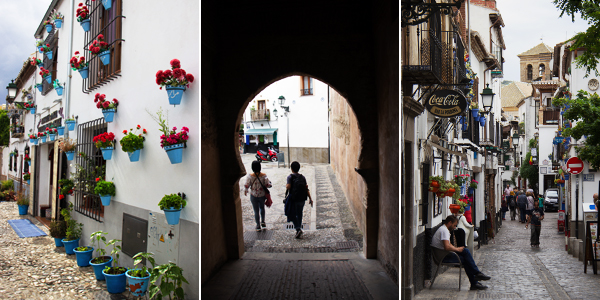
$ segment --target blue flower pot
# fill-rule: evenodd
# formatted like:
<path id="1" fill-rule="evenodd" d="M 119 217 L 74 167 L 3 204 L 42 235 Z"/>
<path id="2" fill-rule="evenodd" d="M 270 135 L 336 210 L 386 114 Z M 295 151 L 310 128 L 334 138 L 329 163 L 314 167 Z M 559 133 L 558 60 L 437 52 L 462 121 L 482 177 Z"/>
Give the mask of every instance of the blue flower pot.
<path id="1" fill-rule="evenodd" d="M 173 206 L 169 209 L 162 210 L 164 211 L 167 222 L 170 225 L 176 225 L 179 223 L 181 208 L 177 209 L 176 210 Z"/>
<path id="2" fill-rule="evenodd" d="M 477 108 L 473 108 L 472 110 L 471 108 L 472 115 L 474 118 L 478 118 L 479 114 L 478 115 L 479 109 Z"/>
<path id="3" fill-rule="evenodd" d="M 103 271 L 106 266 L 111 267 L 112 265 L 113 258 L 110 256 L 103 256 L 105 257 L 109 257 L 110 259 L 104 263 L 96 264 L 92 262 L 92 258 L 89 263 L 93 268 L 96 279 L 96 280 L 103 281 L 105 280 L 105 277 L 102 271 Z"/>
<path id="4" fill-rule="evenodd" d="M 30 180 L 26 180 L 27 184 L 29 185 L 30 184 Z"/>
<path id="5" fill-rule="evenodd" d="M 480 124 L 483 128 L 484 127 L 486 122 L 486 118 L 484 117 L 480 117 Z"/>
<path id="6" fill-rule="evenodd" d="M 480 116 L 478 115 L 476 116 L 474 116 L 473 118 L 477 123 L 480 119 Z"/>
<path id="7" fill-rule="evenodd" d="M 49 138 L 50 141 L 54 141 L 56 138 L 56 134 L 48 134 Z"/>
<path id="8" fill-rule="evenodd" d="M 40 84 L 40 85 L 35 86 L 38 88 L 39 92 L 42 92 L 43 90 L 43 85 Z"/>
<path id="9" fill-rule="evenodd" d="M 83 68 L 78 70 L 78 71 L 80 74 L 82 78 L 83 79 L 87 79 L 89 74 L 89 66 L 88 68 L 87 66 Z"/>
<path id="10" fill-rule="evenodd" d="M 58 96 L 62 96 L 63 94 L 63 87 L 59 87 L 55 88 L 56 91 Z"/>
<path id="11" fill-rule="evenodd" d="M 111 201 L 111 197 L 113 196 L 110 195 L 100 195 L 100 196 L 102 203 L 103 206 L 109 206 Z"/>
<path id="12" fill-rule="evenodd" d="M 31 167 L 31 160 L 29 160 L 27 162 L 29 167 L 30 165 Z"/>
<path id="13" fill-rule="evenodd" d="M 106 50 L 98 54 L 98 55 L 100 59 L 103 64 L 104 65 L 108 65 L 110 62 L 110 50 Z"/>
<path id="14" fill-rule="evenodd" d="M 174 105 L 179 105 L 181 101 L 183 94 L 185 91 L 185 86 L 178 86 L 174 87 L 167 85 L 165 88 L 168 94 L 169 100 L 169 104 Z"/>
<path id="15" fill-rule="evenodd" d="M 102 112 L 104 116 L 105 121 L 108 123 L 113 122 L 115 111 L 116 113 L 116 109 L 102 109 Z"/>
<path id="16" fill-rule="evenodd" d="M 86 267 L 91 265 L 89 263 L 92 258 L 93 250 L 94 248 L 89 249 L 91 250 L 81 251 L 74 250 L 76 257 L 77 265 L 80 267 Z"/>
<path id="17" fill-rule="evenodd" d="M 56 28 L 61 28 L 62 26 L 62 24 L 63 20 L 61 19 L 57 19 L 56 18 L 55 23 Z"/>
<path id="18" fill-rule="evenodd" d="M 558 132 L 558 136 L 562 136 L 562 130 L 559 130 Z"/>
<path id="19" fill-rule="evenodd" d="M 47 83 L 51 84 L 52 82 L 52 80 L 51 75 L 49 75 L 43 78 L 46 79 Z"/>
<path id="20" fill-rule="evenodd" d="M 29 205 L 18 205 L 19 216 L 20 215 L 27 215 L 28 211 L 28 209 Z"/>
<path id="21" fill-rule="evenodd" d="M 82 27 L 84 31 L 84 32 L 88 32 L 90 29 L 91 24 L 89 19 L 88 19 L 81 21 L 80 24 Z"/>
<path id="22" fill-rule="evenodd" d="M 31 108 L 30 111 L 31 114 L 35 114 L 36 110 L 35 106 L 34 108 Z"/>
<path id="23" fill-rule="evenodd" d="M 181 144 L 177 144 L 168 146 L 165 146 L 164 149 L 166 152 L 170 160 L 171 164 L 177 164 L 182 162 L 182 158 L 183 148 L 184 144 L 182 142 Z"/>
<path id="24" fill-rule="evenodd" d="M 57 127 L 58 135 L 64 135 L 65 127 L 63 126 L 59 126 L 61 127 Z"/>
<path id="25" fill-rule="evenodd" d="M 45 136 L 40 138 L 42 143 L 45 143 L 46 142 L 46 138 L 48 137 Z"/>
<path id="26" fill-rule="evenodd" d="M 130 162 L 135 162 L 139 161 L 140 153 L 141 149 L 139 149 L 133 152 L 127 152 L 129 157 Z"/>
<path id="27" fill-rule="evenodd" d="M 147 276 L 142 278 L 130 276 L 129 272 L 136 270 L 140 270 L 138 269 L 132 269 L 134 270 L 129 270 L 126 272 L 126 276 L 128 280 L 129 289 L 131 293 L 132 294 L 137 297 L 141 297 L 144 296 L 148 289 L 148 286 L 150 278 L 150 274 L 146 271 Z"/>
<path id="28" fill-rule="evenodd" d="M 74 121 L 65 121 L 65 123 L 67 126 L 69 131 L 71 131 L 75 130 L 75 126 L 76 122 Z"/>
<path id="29" fill-rule="evenodd" d="M 118 274 L 120 275 L 116 275 L 106 274 L 104 271 L 102 272 L 105 277 L 106 281 L 107 291 L 112 294 L 116 294 L 124 292 L 126 288 L 126 273 Z"/>
<path id="30" fill-rule="evenodd" d="M 64 243 L 66 253 L 67 255 L 71 255 L 75 254 L 74 249 L 78 247 L 79 245 L 79 239 L 69 241 L 65 241 L 65 239 L 62 239 L 63 245 Z"/>
<path id="31" fill-rule="evenodd" d="M 64 245 L 62 241 L 62 238 L 54 238 L 56 248 L 57 247 L 64 247 Z"/>
<path id="32" fill-rule="evenodd" d="M 53 27 L 53 25 L 51 24 L 47 24 L 49 25 L 45 25 L 47 32 L 50 33 L 52 31 Z"/>
<path id="33" fill-rule="evenodd" d="M 468 211 L 471 209 L 471 205 L 469 203 L 465 208 L 465 209 L 463 210 Z"/>
<path id="34" fill-rule="evenodd" d="M 109 147 L 105 148 L 101 148 L 102 153 L 105 160 L 111 160 L 114 147 Z"/>
<path id="35" fill-rule="evenodd" d="M 475 190 L 475 189 L 470 187 L 468 190 L 469 192 L 469 194 L 474 194 Z"/>
<path id="36" fill-rule="evenodd" d="M 34 145 L 37 145 L 38 143 L 38 139 L 30 139 L 30 143 Z"/>
<path id="37" fill-rule="evenodd" d="M 52 59 L 52 55 L 53 55 L 52 51 L 47 51 L 46 54 L 47 58 L 51 60 Z"/>
<path id="38" fill-rule="evenodd" d="M 66 156 L 68 161 L 72 161 L 74 158 L 75 152 L 73 151 L 68 151 L 70 152 L 65 152 Z"/>
<path id="39" fill-rule="evenodd" d="M 42 47 L 43 48 L 42 46 L 38 46 L 38 52 L 42 53 L 41 52 Z"/>
<path id="40" fill-rule="evenodd" d="M 112 6 L 112 0 L 102 0 L 102 4 L 103 4 L 105 10 L 109 10 Z"/>

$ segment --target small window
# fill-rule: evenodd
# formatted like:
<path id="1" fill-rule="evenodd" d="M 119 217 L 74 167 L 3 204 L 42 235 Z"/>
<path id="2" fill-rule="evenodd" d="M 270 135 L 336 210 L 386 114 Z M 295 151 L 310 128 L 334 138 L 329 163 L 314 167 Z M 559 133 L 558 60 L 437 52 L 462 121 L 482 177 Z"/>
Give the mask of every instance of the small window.
<path id="1" fill-rule="evenodd" d="M 545 73 L 545 66 L 544 64 L 540 64 L 539 67 L 539 76 L 542 77 L 542 81 L 543 79 L 543 77 Z"/>
<path id="2" fill-rule="evenodd" d="M 301 94 L 302 96 L 307 95 L 313 95 L 313 80 L 311 77 L 305 76 L 301 76 Z"/>
<path id="3" fill-rule="evenodd" d="M 533 68 L 532 70 L 532 65 L 528 65 L 527 68 L 527 80 L 532 80 L 532 74 Z"/>

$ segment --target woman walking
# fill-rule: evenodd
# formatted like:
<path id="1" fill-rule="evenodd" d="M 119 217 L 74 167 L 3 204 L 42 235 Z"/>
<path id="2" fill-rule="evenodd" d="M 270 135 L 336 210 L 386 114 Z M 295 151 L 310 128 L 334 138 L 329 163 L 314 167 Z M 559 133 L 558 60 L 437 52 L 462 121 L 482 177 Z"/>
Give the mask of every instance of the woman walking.
<path id="1" fill-rule="evenodd" d="M 544 212 L 539 207 L 538 200 L 534 200 L 534 208 L 531 214 L 527 215 L 527 223 L 525 227 L 527 229 L 530 222 L 531 224 L 531 236 L 530 241 L 531 247 L 539 248 L 540 243 L 539 239 L 541 231 L 541 222 L 544 218 Z"/>
<path id="2" fill-rule="evenodd" d="M 253 161 L 251 166 L 253 173 L 249 174 L 246 179 L 244 195 L 247 195 L 249 187 L 251 190 L 250 194 L 250 199 L 253 207 L 256 224 L 256 231 L 260 231 L 266 229 L 265 216 L 265 208 L 266 194 L 265 189 L 271 187 L 272 187 L 271 183 L 266 174 L 261 172 L 261 163 L 258 161 Z"/>

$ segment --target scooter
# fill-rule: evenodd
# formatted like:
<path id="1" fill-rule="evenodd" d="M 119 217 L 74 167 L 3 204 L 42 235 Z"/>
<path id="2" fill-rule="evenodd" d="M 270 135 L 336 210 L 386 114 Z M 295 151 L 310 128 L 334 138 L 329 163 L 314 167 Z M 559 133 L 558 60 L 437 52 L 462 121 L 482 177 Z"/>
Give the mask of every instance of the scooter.
<path id="1" fill-rule="evenodd" d="M 268 149 L 269 151 L 268 152 L 263 150 L 258 150 L 257 153 L 256 157 L 259 162 L 266 161 L 278 162 L 277 161 L 277 154 L 278 152 L 273 148 L 269 147 Z"/>

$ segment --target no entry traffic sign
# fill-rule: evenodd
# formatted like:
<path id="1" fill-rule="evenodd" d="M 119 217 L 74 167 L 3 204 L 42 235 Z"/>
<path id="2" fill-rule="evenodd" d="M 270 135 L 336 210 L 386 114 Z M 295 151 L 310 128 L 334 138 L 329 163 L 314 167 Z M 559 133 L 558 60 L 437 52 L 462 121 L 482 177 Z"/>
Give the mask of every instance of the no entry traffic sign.
<path id="1" fill-rule="evenodd" d="M 582 172 L 584 164 L 583 165 L 583 161 L 576 157 L 571 157 L 573 158 L 568 159 L 566 166 L 567 166 L 567 171 L 572 174 L 578 174 Z"/>

